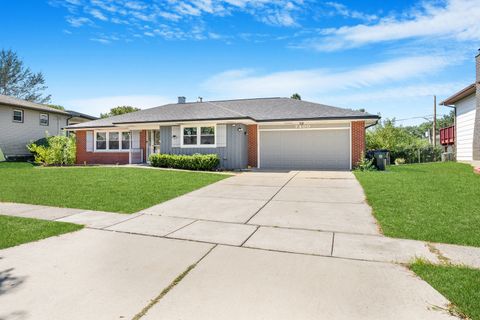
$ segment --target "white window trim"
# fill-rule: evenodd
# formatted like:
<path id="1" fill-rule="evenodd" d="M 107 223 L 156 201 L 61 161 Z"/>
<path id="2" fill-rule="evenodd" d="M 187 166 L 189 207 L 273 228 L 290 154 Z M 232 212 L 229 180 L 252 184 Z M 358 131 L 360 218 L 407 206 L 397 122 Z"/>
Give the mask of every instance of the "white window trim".
<path id="1" fill-rule="evenodd" d="M 104 152 L 109 153 L 115 152 L 117 153 L 126 152 L 130 152 L 132 143 L 132 135 L 131 131 L 127 130 L 95 130 L 94 133 L 94 152 L 98 152 L 100 153 Z M 120 134 L 119 135 L 119 149 L 109 149 L 109 133 L 112 133 L 111 132 Z M 106 149 L 97 149 L 97 133 L 106 133 Z M 126 149 L 122 149 L 122 133 L 123 133 L 126 132 L 130 133 L 130 142 L 129 144 L 130 148 Z"/>
<path id="2" fill-rule="evenodd" d="M 47 113 L 40 113 L 39 116 L 39 125 L 42 126 L 48 126 L 50 125 L 50 121 L 49 114 Z M 47 117 L 47 124 L 42 124 L 41 119 L 42 121 L 42 115 L 46 115 Z"/>
<path id="3" fill-rule="evenodd" d="M 12 114 L 12 122 L 17 123 L 24 123 L 24 120 L 25 114 L 23 109 L 13 109 Z M 20 121 L 14 119 L 14 114 L 17 110 L 18 111 L 22 114 L 22 120 Z"/>
<path id="4" fill-rule="evenodd" d="M 180 128 L 180 147 L 183 148 L 216 148 L 217 146 L 217 125 L 215 124 L 192 124 L 190 125 L 181 125 Z M 187 144 L 189 145 L 184 145 L 184 128 L 189 128 L 191 127 L 196 127 L 197 129 L 197 144 L 193 145 Z M 201 142 L 201 127 L 214 127 L 214 144 L 200 144 Z"/>

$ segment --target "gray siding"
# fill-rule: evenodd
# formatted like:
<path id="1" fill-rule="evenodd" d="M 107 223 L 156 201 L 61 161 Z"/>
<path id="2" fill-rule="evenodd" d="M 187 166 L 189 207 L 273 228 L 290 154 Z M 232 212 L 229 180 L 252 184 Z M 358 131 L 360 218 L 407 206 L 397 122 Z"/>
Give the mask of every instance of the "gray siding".
<path id="1" fill-rule="evenodd" d="M 0 105 L 0 146 L 7 157 L 8 156 L 15 156 L 30 155 L 30 152 L 26 149 L 26 145 L 32 141 L 45 137 L 47 132 L 50 135 L 57 135 L 61 133 L 63 127 L 67 126 L 67 120 L 68 116 L 64 115 L 9 106 Z M 20 109 L 24 111 L 24 122 L 21 123 L 12 122 L 14 109 Z M 49 126 L 40 126 L 40 113 L 45 113 L 49 114 Z"/>
<path id="2" fill-rule="evenodd" d="M 227 140 L 226 147 L 208 148 L 188 148 L 172 147 L 172 131 L 170 126 L 164 126 L 160 127 L 160 131 L 161 143 L 160 152 L 166 154 L 182 154 L 189 155 L 197 153 L 204 154 L 218 154 L 220 158 L 220 167 L 226 169 L 239 169 L 247 167 L 247 145 L 246 126 L 237 124 L 235 127 L 230 124 L 226 124 L 226 136 Z M 240 131 L 237 129 L 239 128 L 243 129 Z"/>

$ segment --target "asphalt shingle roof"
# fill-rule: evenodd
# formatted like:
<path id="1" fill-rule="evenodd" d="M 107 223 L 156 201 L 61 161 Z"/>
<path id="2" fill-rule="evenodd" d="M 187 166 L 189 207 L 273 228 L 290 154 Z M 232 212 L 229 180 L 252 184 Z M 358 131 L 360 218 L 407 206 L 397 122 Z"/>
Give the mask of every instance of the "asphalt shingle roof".
<path id="1" fill-rule="evenodd" d="M 258 99 L 249 99 L 195 102 L 182 104 L 170 104 L 121 115 L 74 125 L 68 128 L 82 128 L 111 127 L 117 125 L 135 123 L 168 122 L 211 120 L 242 119 L 250 119 L 258 122 L 267 121 L 340 119 L 368 118 L 378 119 L 378 116 L 359 111 L 329 106 L 321 104 L 287 98 L 262 98 Z"/>
<path id="2" fill-rule="evenodd" d="M 69 115 L 69 113 L 65 111 L 53 108 L 49 106 L 42 104 L 35 103 L 21 99 L 16 98 L 9 96 L 4 95 L 0 95 L 0 104 L 5 105 L 15 106 L 17 107 L 30 109 L 49 112 L 62 114 Z"/>

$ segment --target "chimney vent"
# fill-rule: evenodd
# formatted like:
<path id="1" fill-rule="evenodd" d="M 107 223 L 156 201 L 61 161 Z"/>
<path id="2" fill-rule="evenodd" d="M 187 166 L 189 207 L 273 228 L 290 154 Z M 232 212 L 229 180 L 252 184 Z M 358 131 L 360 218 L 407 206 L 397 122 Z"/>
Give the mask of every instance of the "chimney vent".
<path id="1" fill-rule="evenodd" d="M 186 97 L 182 96 L 179 96 L 178 99 L 178 104 L 185 104 L 186 102 Z"/>

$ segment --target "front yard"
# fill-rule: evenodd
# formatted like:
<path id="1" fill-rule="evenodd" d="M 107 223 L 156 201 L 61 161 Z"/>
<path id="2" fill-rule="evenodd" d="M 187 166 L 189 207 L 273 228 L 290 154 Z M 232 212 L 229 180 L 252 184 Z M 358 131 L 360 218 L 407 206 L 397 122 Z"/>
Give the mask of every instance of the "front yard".
<path id="1" fill-rule="evenodd" d="M 407 238 L 427 241 L 448 243 L 480 247 L 480 176 L 473 173 L 472 167 L 466 164 L 456 163 L 429 163 L 395 166 L 391 166 L 386 172 L 355 172 L 356 176 L 365 190 L 368 202 L 372 206 L 374 214 L 380 224 L 385 235 L 400 238 Z"/>
<path id="2" fill-rule="evenodd" d="M 446 297 L 454 304 L 453 311 L 474 320 L 480 320 L 480 270 L 460 266 L 438 265 L 434 265 L 419 261 L 411 265 L 411 269 L 432 286 Z"/>
<path id="3" fill-rule="evenodd" d="M 0 201 L 5 202 L 12 202 L 94 210 L 127 213 L 136 212 L 226 178 L 228 175 L 211 173 L 175 171 L 140 168 L 108 167 L 67 167 L 63 168 L 53 167 L 35 167 L 26 163 L 0 163 L 0 180 L 1 184 Z"/>
<path id="4" fill-rule="evenodd" d="M 34 219 L 17 217 L 13 217 L 0 215 L 0 249 L 11 247 L 25 243 L 42 239 L 49 237 L 79 230 L 84 226 L 75 224 L 62 222 L 57 222 Z"/>

